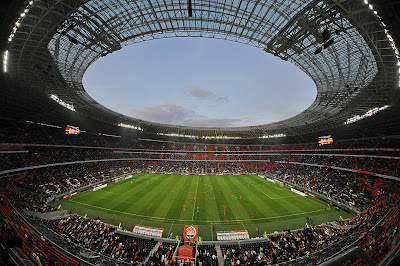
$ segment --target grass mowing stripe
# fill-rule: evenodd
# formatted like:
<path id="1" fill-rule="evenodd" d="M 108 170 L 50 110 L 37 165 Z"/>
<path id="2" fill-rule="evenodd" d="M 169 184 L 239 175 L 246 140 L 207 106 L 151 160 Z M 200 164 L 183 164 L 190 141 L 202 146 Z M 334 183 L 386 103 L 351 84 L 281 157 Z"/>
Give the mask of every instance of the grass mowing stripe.
<path id="1" fill-rule="evenodd" d="M 188 175 L 187 177 L 189 181 L 190 181 L 188 186 L 186 188 L 185 186 L 186 192 L 186 194 L 183 203 L 180 207 L 180 220 L 187 220 L 191 221 L 191 216 L 192 212 L 191 207 L 194 200 L 195 194 L 195 187 L 194 182 L 195 184 L 197 180 L 197 176 Z M 185 210 L 183 210 L 183 206 L 185 206 Z"/>
<path id="2" fill-rule="evenodd" d="M 182 199 L 185 195 L 187 199 L 187 195 L 188 191 L 182 189 L 184 186 L 185 188 L 191 184 L 188 176 L 183 176 L 178 179 L 177 177 L 177 184 L 181 183 L 181 186 L 178 185 L 174 187 L 174 192 L 173 194 L 174 198 L 171 205 L 166 214 L 166 217 L 169 217 L 173 219 L 179 219 L 181 212 L 183 208 L 183 201 Z"/>
<path id="3" fill-rule="evenodd" d="M 230 194 L 234 192 L 229 190 L 231 189 L 226 187 L 226 183 L 227 182 L 224 182 L 224 178 L 220 178 L 220 176 L 218 176 L 215 180 L 215 182 L 218 188 L 221 193 L 218 193 L 217 202 L 218 205 L 220 205 L 219 208 L 220 216 L 222 221 L 231 220 L 237 220 L 233 213 L 234 207 L 231 201 L 227 199 L 230 198 Z M 221 186 L 220 183 L 224 183 L 225 184 L 225 186 Z M 224 209 L 224 205 L 226 209 L 225 211 Z"/>
<path id="4" fill-rule="evenodd" d="M 174 186 L 179 180 L 177 176 L 171 176 L 167 179 L 170 181 L 166 183 L 163 189 L 164 194 L 160 194 L 153 200 L 158 200 L 160 204 L 159 203 L 158 207 L 152 215 L 152 216 L 169 217 L 167 214 L 172 206 L 173 207 L 174 207 L 171 192 L 172 191 L 167 188 L 173 188 Z M 157 199 L 162 199 L 161 201 Z"/>
<path id="5" fill-rule="evenodd" d="M 71 204 L 75 204 L 80 205 L 91 207 L 95 209 L 100 209 L 108 212 L 109 213 L 113 213 L 113 212 L 117 213 L 122 214 L 127 217 L 138 217 L 151 219 L 155 220 L 166 221 L 173 222 L 171 221 L 180 222 L 191 222 L 191 220 L 179 219 L 175 220 L 167 218 L 161 217 L 155 217 L 138 214 L 129 213 L 101 207 L 87 204 L 79 202 L 75 202 Z M 241 224 L 242 222 L 257 221 L 267 221 L 272 220 L 278 218 L 291 217 L 295 217 L 301 215 L 314 213 L 319 212 L 323 214 L 324 210 L 314 210 L 316 211 L 312 211 L 292 214 L 261 218 L 249 219 L 230 220 L 226 221 L 218 221 L 212 220 L 208 221 L 204 221 L 202 222 L 212 223 L 216 224 L 237 223 Z"/>
<path id="6" fill-rule="evenodd" d="M 244 178 L 248 176 L 247 175 L 245 176 L 244 177 L 243 180 L 254 188 L 261 192 L 263 194 L 270 199 L 272 198 L 267 194 L 261 190 L 257 187 L 250 183 L 245 179 Z"/>
<path id="7" fill-rule="evenodd" d="M 172 181 L 164 175 L 160 175 L 160 177 L 157 181 L 159 182 L 154 182 L 150 189 L 145 190 L 141 190 L 146 193 L 142 196 L 146 202 L 146 204 L 143 204 L 142 208 L 142 212 L 149 216 L 155 216 L 154 214 L 158 207 L 161 202 L 160 199 L 164 199 L 169 192 L 169 191 L 164 188 L 168 186 L 168 183 Z M 134 200 L 135 196 L 131 198 Z M 138 205 L 137 208 L 139 207 Z"/>
<path id="8" fill-rule="evenodd" d="M 238 188 L 234 183 L 234 180 L 238 177 L 236 176 L 232 176 L 229 178 L 222 179 L 222 182 L 225 183 L 224 187 L 229 187 L 228 201 L 229 199 L 230 201 L 230 205 L 232 209 L 233 210 L 231 210 L 234 216 L 234 220 L 250 218 L 249 213 L 243 207 L 239 202 L 239 197 L 238 193 L 239 189 Z M 233 192 L 237 191 L 236 192 L 236 193 Z"/>
<path id="9" fill-rule="evenodd" d="M 208 182 L 212 187 L 212 191 L 211 189 L 207 204 L 207 210 L 211 210 L 207 212 L 204 220 L 221 220 L 220 212 L 221 208 L 221 207 L 218 206 L 217 198 L 219 189 L 215 184 L 215 182 L 216 176 L 208 176 L 209 180 Z"/>
<path id="10" fill-rule="evenodd" d="M 121 203 L 122 200 L 125 208 L 121 210 L 125 210 L 129 208 L 130 203 L 129 196 L 123 196 L 122 194 L 118 194 L 121 196 L 116 196 L 112 194 L 108 193 L 107 194 L 103 193 L 109 189 L 109 186 L 108 186 L 97 193 L 94 193 L 92 198 L 90 198 L 97 201 L 84 201 L 82 202 L 86 203 L 99 206 L 103 206 L 108 208 L 112 208 L 121 209 L 122 207 L 123 206 L 117 207 L 119 203 Z M 126 181 L 111 183 L 110 185 L 111 189 L 115 191 L 120 191 L 120 192 L 124 191 L 129 190 L 133 187 L 134 188 L 136 188 L 139 181 L 134 184 L 130 184 L 130 180 L 124 180 Z M 152 178 L 156 178 L 156 176 L 152 176 Z"/>
<path id="11" fill-rule="evenodd" d="M 268 205 L 268 207 L 274 210 L 275 214 L 282 214 L 287 215 L 285 214 L 290 214 L 290 212 L 286 207 L 282 206 L 279 202 L 279 200 L 274 200 L 269 197 L 269 199 L 265 201 Z M 255 177 L 253 176 L 244 176 L 242 180 L 249 184 L 253 187 L 255 188 L 255 193 L 259 193 L 263 194 L 267 196 L 267 194 L 263 191 L 256 187 L 255 185 L 251 184 L 251 180 L 250 182 L 247 180 L 250 180 Z"/>
<path id="12" fill-rule="evenodd" d="M 258 200 L 260 208 L 263 204 L 261 199 L 256 197 L 252 192 L 246 193 L 245 200 L 240 200 L 240 196 L 243 195 L 246 188 L 241 181 L 242 177 L 237 176 L 233 176 L 226 180 L 230 180 L 227 184 L 229 185 L 232 192 L 232 201 L 234 205 L 236 205 L 235 211 L 237 219 L 248 219 L 253 218 L 255 213 L 258 215 L 262 216 L 262 212 L 255 204 L 251 203 Z M 243 205 L 247 202 L 247 207 L 250 207 L 250 210 Z"/>
<path id="13" fill-rule="evenodd" d="M 265 202 L 251 191 L 242 181 L 242 177 L 237 176 L 233 176 L 230 180 L 232 185 L 231 186 L 232 191 L 236 191 L 236 194 L 233 194 L 234 203 L 237 205 L 237 209 L 240 213 L 240 219 L 249 219 L 255 216 L 258 217 L 263 217 L 262 209 Z M 242 200 L 240 200 L 240 196 L 242 196 Z M 259 203 L 255 205 L 253 202 Z"/>
<path id="14" fill-rule="evenodd" d="M 352 216 L 336 209 L 324 210 L 322 202 L 311 197 L 299 197 L 288 188 L 282 188 L 256 176 L 189 176 L 155 174 L 136 175 L 131 179 L 110 183 L 107 187 L 95 192 L 87 191 L 73 197 L 71 201 L 67 199 L 52 203 L 57 207 L 61 202 L 63 208 L 83 215 L 87 213 L 88 217 L 95 218 L 99 216 L 106 222 L 111 222 L 117 225 L 122 222 L 124 228 L 131 229 L 136 224 L 165 228 L 165 233 L 182 234 L 183 224 L 198 224 L 201 235 L 206 240 L 216 239 L 211 224 L 215 224 L 215 230 L 235 230 L 243 228 L 243 223 L 252 237 L 256 235 L 256 228 L 266 231 L 282 230 L 288 227 L 295 229 L 303 227 L 305 222 L 304 216 L 312 216 L 313 220 L 319 222 L 336 220 L 337 216 L 342 214 L 344 218 Z M 223 206 L 225 205 L 227 209 L 225 217 Z M 183 211 L 183 205 L 186 205 L 186 211 Z M 250 216 L 254 212 L 254 221 Z M 197 202 L 193 202 L 196 195 Z M 240 195 L 244 197 L 240 201 Z M 237 193 L 233 194 L 236 188 Z"/>
<path id="15" fill-rule="evenodd" d="M 196 205 L 196 200 L 197 202 L 196 198 L 198 195 L 198 188 L 200 176 L 198 176 L 196 190 L 195 196 L 193 209 L 192 220 L 193 221 L 195 211 Z"/>
<path id="16" fill-rule="evenodd" d="M 249 184 L 242 178 L 235 179 L 241 188 L 241 194 L 245 195 L 240 203 L 244 205 L 246 210 L 250 211 L 247 217 L 252 217 L 254 214 L 254 217 L 266 217 L 274 215 L 278 215 L 280 214 L 270 207 L 271 200 L 267 198 L 259 193 L 254 193 L 255 189 L 250 186 L 246 186 Z"/>
<path id="17" fill-rule="evenodd" d="M 135 190 L 131 190 L 128 194 L 121 195 L 105 205 L 110 206 L 114 206 L 111 208 L 121 211 L 126 211 L 128 212 L 134 208 L 136 212 L 142 212 L 138 208 L 142 207 L 149 198 L 146 197 L 148 189 L 148 187 L 154 184 L 159 182 L 157 181 L 163 177 L 160 175 L 152 175 L 149 181 L 148 186 L 141 186 Z M 128 188 L 124 191 L 128 190 L 132 187 L 137 187 L 137 184 L 131 184 L 121 184 L 121 186 L 128 186 Z M 146 180 L 142 180 L 142 183 L 148 181 Z"/>
<path id="18" fill-rule="evenodd" d="M 207 207 L 207 203 L 209 200 L 210 194 L 212 192 L 206 192 L 204 191 L 209 191 L 208 188 L 205 183 L 209 179 L 208 176 L 199 176 L 199 181 L 197 189 L 196 200 L 196 205 L 194 211 L 193 220 L 196 221 L 206 220 L 206 214 L 208 211 Z"/>
<path id="19" fill-rule="evenodd" d="M 132 207 L 131 206 L 136 204 L 136 200 L 133 200 L 135 199 L 137 194 L 146 189 L 146 187 L 150 185 L 151 184 L 151 180 L 143 180 L 143 179 L 138 182 L 133 182 L 132 184 L 129 182 L 124 182 L 118 183 L 118 190 L 122 192 L 118 197 L 114 196 L 114 198 L 108 199 L 103 202 L 104 206 L 108 206 L 111 208 L 121 209 L 123 205 L 124 207 L 125 208 L 121 210 L 128 210 Z M 152 176 L 152 180 L 153 178 L 157 178 L 157 176 Z M 122 190 L 119 188 L 123 187 L 124 189 Z M 155 182 L 157 181 L 152 181 Z"/>

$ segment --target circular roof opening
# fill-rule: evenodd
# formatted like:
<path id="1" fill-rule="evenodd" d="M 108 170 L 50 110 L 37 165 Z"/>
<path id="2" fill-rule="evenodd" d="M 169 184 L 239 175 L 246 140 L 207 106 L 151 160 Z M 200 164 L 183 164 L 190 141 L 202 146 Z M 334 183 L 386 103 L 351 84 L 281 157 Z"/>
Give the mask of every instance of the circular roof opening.
<path id="1" fill-rule="evenodd" d="M 247 45 L 215 39 L 197 38 L 173 38 L 140 43 L 129 46 L 108 56 L 101 58 L 92 64 L 86 72 L 83 81 L 86 90 L 96 101 L 113 110 L 132 117 L 158 123 L 191 126 L 214 127 L 248 126 L 269 123 L 292 117 L 309 107 L 315 99 L 317 91 L 314 82 L 302 71 L 290 63 Z"/>

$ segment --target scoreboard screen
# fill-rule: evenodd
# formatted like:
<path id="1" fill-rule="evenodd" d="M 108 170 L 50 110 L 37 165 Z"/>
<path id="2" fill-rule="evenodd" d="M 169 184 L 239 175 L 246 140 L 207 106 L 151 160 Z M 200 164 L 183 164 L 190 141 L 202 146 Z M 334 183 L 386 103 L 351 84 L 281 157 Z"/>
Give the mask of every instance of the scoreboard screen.
<path id="1" fill-rule="evenodd" d="M 65 131 L 66 134 L 72 135 L 76 135 L 80 134 L 80 132 L 79 127 L 71 126 L 67 125 L 69 126 L 66 126 Z"/>
<path id="2" fill-rule="evenodd" d="M 333 144 L 333 137 L 332 139 L 331 135 L 327 136 L 323 136 L 319 137 L 318 142 L 319 145 Z"/>

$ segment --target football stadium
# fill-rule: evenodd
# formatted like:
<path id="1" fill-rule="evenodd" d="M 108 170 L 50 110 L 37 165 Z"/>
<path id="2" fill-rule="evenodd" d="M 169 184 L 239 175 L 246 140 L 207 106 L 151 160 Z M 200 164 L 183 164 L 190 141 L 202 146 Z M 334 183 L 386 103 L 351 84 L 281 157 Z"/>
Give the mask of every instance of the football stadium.
<path id="1" fill-rule="evenodd" d="M 399 99 L 400 93 L 400 2 L 392 0 L 184 0 L 16 0 L 4 2 L 1 8 L 0 47 L 3 65 L 0 77 L 1 92 L 0 141 L 0 265 L 381 265 L 396 265 L 400 260 L 400 117 Z M 184 125 L 151 121 L 116 111 L 97 101 L 84 85 L 84 76 L 99 59 L 109 58 L 127 47 L 145 47 L 151 41 L 193 39 L 218 39 L 225 43 L 239 43 L 294 66 L 312 80 L 316 88 L 316 97 L 306 109 L 282 120 L 254 125 L 212 126 Z M 212 95 L 221 106 L 225 99 L 208 90 L 206 97 Z M 284 103 L 275 111 L 284 113 L 289 105 Z M 221 70 L 222 79 L 234 79 Z M 246 106 L 237 103 L 236 108 L 246 110 Z M 139 87 L 135 97 L 142 100 Z M 154 73 L 152 80 L 163 79 L 159 77 Z"/>

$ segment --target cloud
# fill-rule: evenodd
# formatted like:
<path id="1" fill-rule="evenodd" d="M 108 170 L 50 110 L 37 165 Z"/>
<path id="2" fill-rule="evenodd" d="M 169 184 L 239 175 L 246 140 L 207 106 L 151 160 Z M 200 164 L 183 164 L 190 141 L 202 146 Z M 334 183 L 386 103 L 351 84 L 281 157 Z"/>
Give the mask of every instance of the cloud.
<path id="1" fill-rule="evenodd" d="M 228 101 L 229 96 L 218 96 L 217 99 L 217 101 L 221 102 L 221 101 L 225 102 L 229 102 Z"/>
<path id="2" fill-rule="evenodd" d="M 212 99 L 218 101 L 223 101 L 227 102 L 228 100 L 228 96 L 221 96 L 217 95 L 213 92 L 209 90 L 202 89 L 198 86 L 191 86 L 184 91 L 184 94 L 187 96 L 204 99 Z"/>
<path id="3" fill-rule="evenodd" d="M 180 105 L 171 103 L 160 104 L 160 105 L 144 107 L 145 108 L 133 108 L 129 109 L 129 114 L 133 117 L 149 121 L 168 124 L 172 124 L 190 126 L 215 127 L 222 127 L 235 126 L 235 123 L 241 121 L 241 119 L 221 118 L 213 118 L 207 117 L 196 112 L 192 110 L 187 109 Z"/>
<path id="4" fill-rule="evenodd" d="M 184 91 L 184 93 L 186 96 L 190 96 L 200 98 L 206 98 L 215 97 L 215 95 L 212 91 L 208 90 L 201 89 L 199 86 L 192 86 L 188 88 Z"/>
<path id="5" fill-rule="evenodd" d="M 235 126 L 235 123 L 241 121 L 241 119 L 220 118 L 203 118 L 201 119 L 197 119 L 187 120 L 185 121 L 185 125 L 195 126 L 204 127 L 226 127 Z"/>

